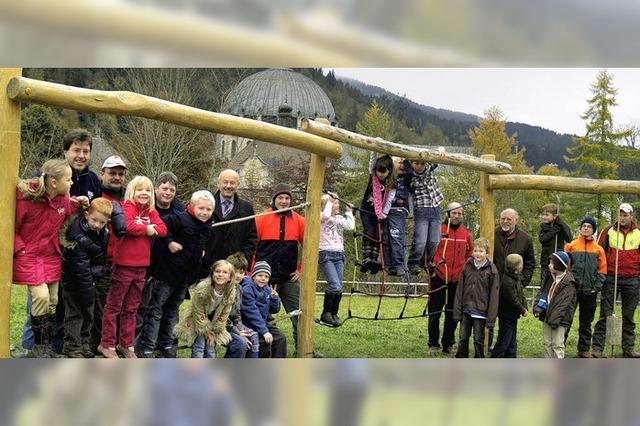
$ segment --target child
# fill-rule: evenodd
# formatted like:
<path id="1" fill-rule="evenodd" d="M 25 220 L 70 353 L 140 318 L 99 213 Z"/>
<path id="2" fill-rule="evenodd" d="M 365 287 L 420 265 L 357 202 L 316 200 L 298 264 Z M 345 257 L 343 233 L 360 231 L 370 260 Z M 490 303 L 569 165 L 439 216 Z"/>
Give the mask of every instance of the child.
<path id="1" fill-rule="evenodd" d="M 325 324 L 336 327 L 341 324 L 338 314 L 339 306 L 342 296 L 342 283 L 345 259 L 344 254 L 343 230 L 353 231 L 355 227 L 355 221 L 350 204 L 346 206 L 345 217 L 340 215 L 340 206 L 337 194 L 333 193 L 327 193 L 322 198 L 323 209 L 321 213 L 321 224 L 319 250 L 319 265 L 327 281 L 327 288 L 325 292 L 323 310 L 320 320 Z"/>
<path id="2" fill-rule="evenodd" d="M 227 321 L 227 330 L 231 336 L 231 341 L 228 343 L 225 358 L 258 358 L 259 352 L 259 338 L 258 333 L 245 326 L 242 322 L 241 314 L 242 294 L 242 287 L 245 282 L 250 284 L 251 278 L 246 275 L 248 267 L 248 261 L 242 252 L 236 252 L 227 258 L 234 268 L 235 272 L 236 294 L 235 301 L 233 305 Z"/>
<path id="3" fill-rule="evenodd" d="M 149 178 L 142 176 L 135 176 L 127 186 L 125 193 L 124 211 L 126 226 L 126 235 L 118 239 L 114 251 L 111 284 L 107 297 L 103 315 L 101 340 L 98 351 L 107 358 L 118 358 L 117 350 L 126 358 L 136 358 L 133 345 L 135 329 L 136 313 L 139 306 L 146 270 L 150 262 L 151 238 L 155 235 L 162 237 L 167 236 L 167 228 L 155 209 L 153 185 Z M 118 316 L 119 318 L 119 337 L 116 333 Z"/>
<path id="4" fill-rule="evenodd" d="M 602 288 L 606 279 L 607 267 L 606 256 L 603 248 L 595 241 L 594 234 L 597 229 L 596 219 L 586 216 L 581 222 L 580 229 L 580 234 L 577 239 L 565 245 L 565 251 L 572 256 L 572 272 L 577 284 L 577 300 L 576 307 L 580 307 L 579 321 L 578 358 L 591 358 L 592 325 L 597 304 L 597 295 Z M 567 335 L 571 326 L 569 323 Z"/>
<path id="5" fill-rule="evenodd" d="M 173 330 L 177 322 L 180 306 L 184 299 L 187 288 L 198 280 L 205 247 L 211 234 L 212 215 L 215 207 L 215 198 L 209 191 L 201 190 L 193 193 L 186 209 L 170 215 L 165 215 L 168 232 L 167 238 L 158 245 L 155 254 L 161 258 L 163 262 L 157 262 L 146 285 L 151 289 L 151 292 L 136 345 L 136 356 L 147 358 L 152 357 L 157 344 L 163 357 L 176 358 L 177 349 L 173 339 Z"/>
<path id="6" fill-rule="evenodd" d="M 287 358 L 286 338 L 275 325 L 266 324 L 268 315 L 277 313 L 280 309 L 280 299 L 278 293 L 268 285 L 271 269 L 268 263 L 263 261 L 257 261 L 254 266 L 251 281 L 244 281 L 242 289 L 242 303 L 241 308 L 242 322 L 252 329 L 257 331 L 260 337 L 259 358 Z"/>
<path id="7" fill-rule="evenodd" d="M 29 356 L 48 358 L 54 356 L 50 339 L 58 297 L 58 285 L 62 269 L 61 252 L 58 235 L 64 220 L 74 212 L 78 204 L 88 205 L 88 197 L 70 198 L 69 191 L 72 184 L 72 171 L 66 160 L 49 160 L 43 164 L 40 175 L 36 179 L 21 180 L 18 184 L 16 195 L 16 207 L 13 270 L 13 284 L 26 285 L 32 298 L 31 316 L 35 345 Z"/>
<path id="8" fill-rule="evenodd" d="M 369 179 L 361 205 L 361 218 L 363 226 L 362 254 L 363 258 L 360 262 L 360 268 L 362 272 L 369 272 L 375 274 L 381 270 L 381 264 L 378 259 L 382 235 L 380 231 L 386 224 L 385 220 L 388 214 L 395 196 L 393 169 L 393 161 L 389 155 L 384 155 L 376 159 L 375 152 L 371 152 L 369 165 L 370 173 Z"/>
<path id="9" fill-rule="evenodd" d="M 549 258 L 549 268 L 550 274 L 542 285 L 533 310 L 535 316 L 543 322 L 543 333 L 545 357 L 563 359 L 565 354 L 565 333 L 572 320 L 575 308 L 576 298 L 576 283 L 571 271 L 569 273 L 570 257 L 564 250 L 552 254 Z"/>
<path id="10" fill-rule="evenodd" d="M 387 225 L 385 228 L 385 238 L 388 244 L 385 247 L 385 260 L 388 266 L 388 272 L 390 275 L 403 276 L 407 268 L 405 254 L 406 221 L 409 214 L 409 190 L 412 174 L 406 171 L 403 163 L 403 159 L 399 157 L 392 157 L 396 174 L 395 186 L 396 190 L 395 196 L 387 217 Z"/>
<path id="11" fill-rule="evenodd" d="M 455 358 L 467 358 L 469 354 L 469 339 L 473 329 L 474 352 L 475 358 L 485 358 L 485 328 L 489 329 L 493 328 L 498 310 L 500 280 L 497 268 L 488 260 L 489 242 L 486 238 L 479 238 L 474 241 L 473 256 L 465 264 L 457 287 L 454 304 L 453 320 L 460 321 L 460 341 Z"/>
<path id="12" fill-rule="evenodd" d="M 106 226 L 110 219 L 113 212 L 113 205 L 109 200 L 101 197 L 92 199 L 89 209 L 83 215 L 78 215 L 70 225 L 65 234 L 63 257 L 63 277 L 61 284 L 64 294 L 65 315 L 64 322 L 64 354 L 70 358 L 93 358 L 94 354 L 90 345 L 90 335 L 93 319 L 95 280 L 103 276 L 106 269 L 106 253 L 108 241 L 108 231 Z"/>
<path id="13" fill-rule="evenodd" d="M 541 284 L 546 281 L 548 274 L 549 276 L 548 259 L 551 254 L 558 251 L 564 247 L 564 245 L 572 240 L 572 234 L 568 225 L 562 220 L 558 214 L 558 208 L 556 204 L 547 204 L 542 207 L 542 221 L 540 225 L 539 236 L 539 240 L 542 246 L 540 259 L 541 269 Z"/>
<path id="14" fill-rule="evenodd" d="M 413 198 L 414 230 L 411 252 L 408 262 L 408 266 L 412 274 L 417 275 L 431 262 L 441 237 L 440 228 L 440 212 L 439 205 L 445 199 L 439 188 L 434 173 L 438 165 L 428 163 L 422 160 L 414 160 L 410 162 L 405 160 L 405 168 L 411 175 L 410 190 Z M 445 151 L 440 151 L 442 157 Z"/>
<path id="15" fill-rule="evenodd" d="M 521 255 L 514 253 L 508 255 L 506 259 L 506 267 L 500 283 L 498 315 L 499 319 L 499 329 L 496 343 L 491 353 L 491 358 L 517 358 L 517 324 L 520 316 L 526 317 L 528 313 L 523 288 L 521 283 L 523 266 L 523 259 Z"/>
<path id="16" fill-rule="evenodd" d="M 174 335 L 183 340 L 192 347 L 191 358 L 215 358 L 215 345 L 226 345 L 230 342 L 231 337 L 225 326 L 235 298 L 236 287 L 235 282 L 235 272 L 233 267 L 227 260 L 218 260 L 213 264 L 210 276 L 202 280 L 190 289 L 191 302 L 187 309 L 184 317 L 175 328 Z"/>

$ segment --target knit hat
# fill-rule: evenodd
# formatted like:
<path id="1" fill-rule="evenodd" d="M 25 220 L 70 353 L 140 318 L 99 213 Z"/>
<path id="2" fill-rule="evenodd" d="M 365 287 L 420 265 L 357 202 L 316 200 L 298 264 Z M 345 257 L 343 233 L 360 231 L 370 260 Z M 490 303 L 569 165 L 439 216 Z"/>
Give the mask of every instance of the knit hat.
<path id="1" fill-rule="evenodd" d="M 568 268 L 569 260 L 569 256 L 566 252 L 562 251 L 554 252 L 551 256 L 556 258 L 566 267 L 564 268 Z"/>
<path id="2" fill-rule="evenodd" d="M 594 232 L 597 230 L 597 223 L 595 219 L 591 217 L 586 217 L 584 218 L 583 218 L 580 224 L 580 226 L 581 226 L 586 223 L 591 225 L 592 228 Z"/>
<path id="3" fill-rule="evenodd" d="M 257 262 L 256 262 L 253 268 L 251 275 L 252 278 L 257 274 L 262 272 L 267 273 L 270 277 L 271 273 L 271 268 L 269 264 L 265 261 L 259 261 Z"/>
<path id="4" fill-rule="evenodd" d="M 275 201 L 275 199 L 278 195 L 285 194 L 289 195 L 292 199 L 293 198 L 291 190 L 291 188 L 288 184 L 282 183 L 278 184 L 274 187 L 274 192 L 272 197 L 272 201 Z"/>

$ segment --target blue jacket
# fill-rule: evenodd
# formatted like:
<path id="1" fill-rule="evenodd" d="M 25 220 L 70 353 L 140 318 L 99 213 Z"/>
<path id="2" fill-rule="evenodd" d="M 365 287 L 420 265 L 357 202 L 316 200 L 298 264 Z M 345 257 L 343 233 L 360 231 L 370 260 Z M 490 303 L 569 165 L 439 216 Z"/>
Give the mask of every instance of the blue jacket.
<path id="1" fill-rule="evenodd" d="M 212 217 L 206 222 L 202 222 L 187 211 L 183 211 L 174 216 L 166 217 L 165 222 L 168 232 L 161 254 L 162 261 L 156 263 L 156 268 L 150 275 L 157 279 L 176 287 L 191 285 L 198 280 L 204 251 L 207 242 L 210 236 Z M 174 254 L 169 251 L 168 246 L 169 242 L 176 242 L 182 245 L 183 249 Z"/>
<path id="2" fill-rule="evenodd" d="M 272 298 L 270 296 L 271 287 L 266 285 L 261 289 L 255 284 L 251 278 L 245 277 L 242 282 L 242 300 L 241 309 L 242 323 L 253 330 L 257 331 L 261 336 L 269 331 L 267 327 L 266 320 L 269 313 L 276 314 L 280 309 L 280 297 Z"/>
<path id="3" fill-rule="evenodd" d="M 165 263 L 166 258 L 170 253 L 168 249 L 168 245 L 169 241 L 165 238 L 158 238 L 154 236 L 152 239 L 151 256 L 150 265 L 148 269 L 148 275 L 153 276 L 159 279 L 157 276 L 159 266 Z M 186 206 L 176 198 L 174 200 L 168 209 L 160 209 L 156 204 L 156 208 L 163 222 L 169 227 L 169 222 L 181 212 L 186 211 Z M 171 232 L 170 227 L 167 231 Z"/>
<path id="4" fill-rule="evenodd" d="M 97 175 L 87 167 L 83 171 L 79 173 L 74 169 L 72 169 L 72 180 L 73 184 L 70 189 L 70 196 L 87 196 L 90 200 L 102 196 L 102 187 L 101 182 Z"/>

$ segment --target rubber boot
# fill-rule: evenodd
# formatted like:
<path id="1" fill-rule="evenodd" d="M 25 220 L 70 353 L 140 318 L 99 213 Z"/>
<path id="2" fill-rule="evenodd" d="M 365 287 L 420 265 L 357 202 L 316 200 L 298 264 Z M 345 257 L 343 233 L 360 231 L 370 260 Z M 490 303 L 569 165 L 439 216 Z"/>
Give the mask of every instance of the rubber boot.
<path id="1" fill-rule="evenodd" d="M 334 293 L 333 296 L 331 308 L 331 313 L 336 327 L 340 326 L 342 325 L 342 321 L 340 319 L 338 315 L 339 307 L 342 297 L 342 292 L 338 293 Z"/>
<path id="2" fill-rule="evenodd" d="M 324 296 L 323 311 L 320 318 L 321 322 L 334 327 L 336 326 L 332 314 L 332 309 L 333 293 L 325 292 Z"/>
<path id="3" fill-rule="evenodd" d="M 29 353 L 28 358 L 50 358 L 50 354 L 47 350 L 47 346 L 48 338 L 45 343 L 45 338 L 44 338 L 46 330 L 45 322 L 47 321 L 46 315 L 36 316 L 31 315 L 31 318 L 33 334 L 34 334 L 34 344 L 33 348 Z"/>

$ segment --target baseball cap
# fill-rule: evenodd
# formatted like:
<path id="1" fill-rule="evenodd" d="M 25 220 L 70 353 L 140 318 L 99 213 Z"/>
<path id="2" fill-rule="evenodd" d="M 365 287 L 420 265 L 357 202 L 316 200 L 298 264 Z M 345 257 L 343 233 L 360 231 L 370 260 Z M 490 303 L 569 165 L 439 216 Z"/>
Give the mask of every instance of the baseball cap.
<path id="1" fill-rule="evenodd" d="M 114 155 L 112 155 L 105 160 L 102 166 L 102 169 L 109 168 L 118 167 L 122 167 L 126 169 L 127 167 L 125 163 L 120 156 Z"/>
<path id="2" fill-rule="evenodd" d="M 633 207 L 628 203 L 623 203 L 619 205 L 619 210 L 629 214 L 633 213 Z"/>

